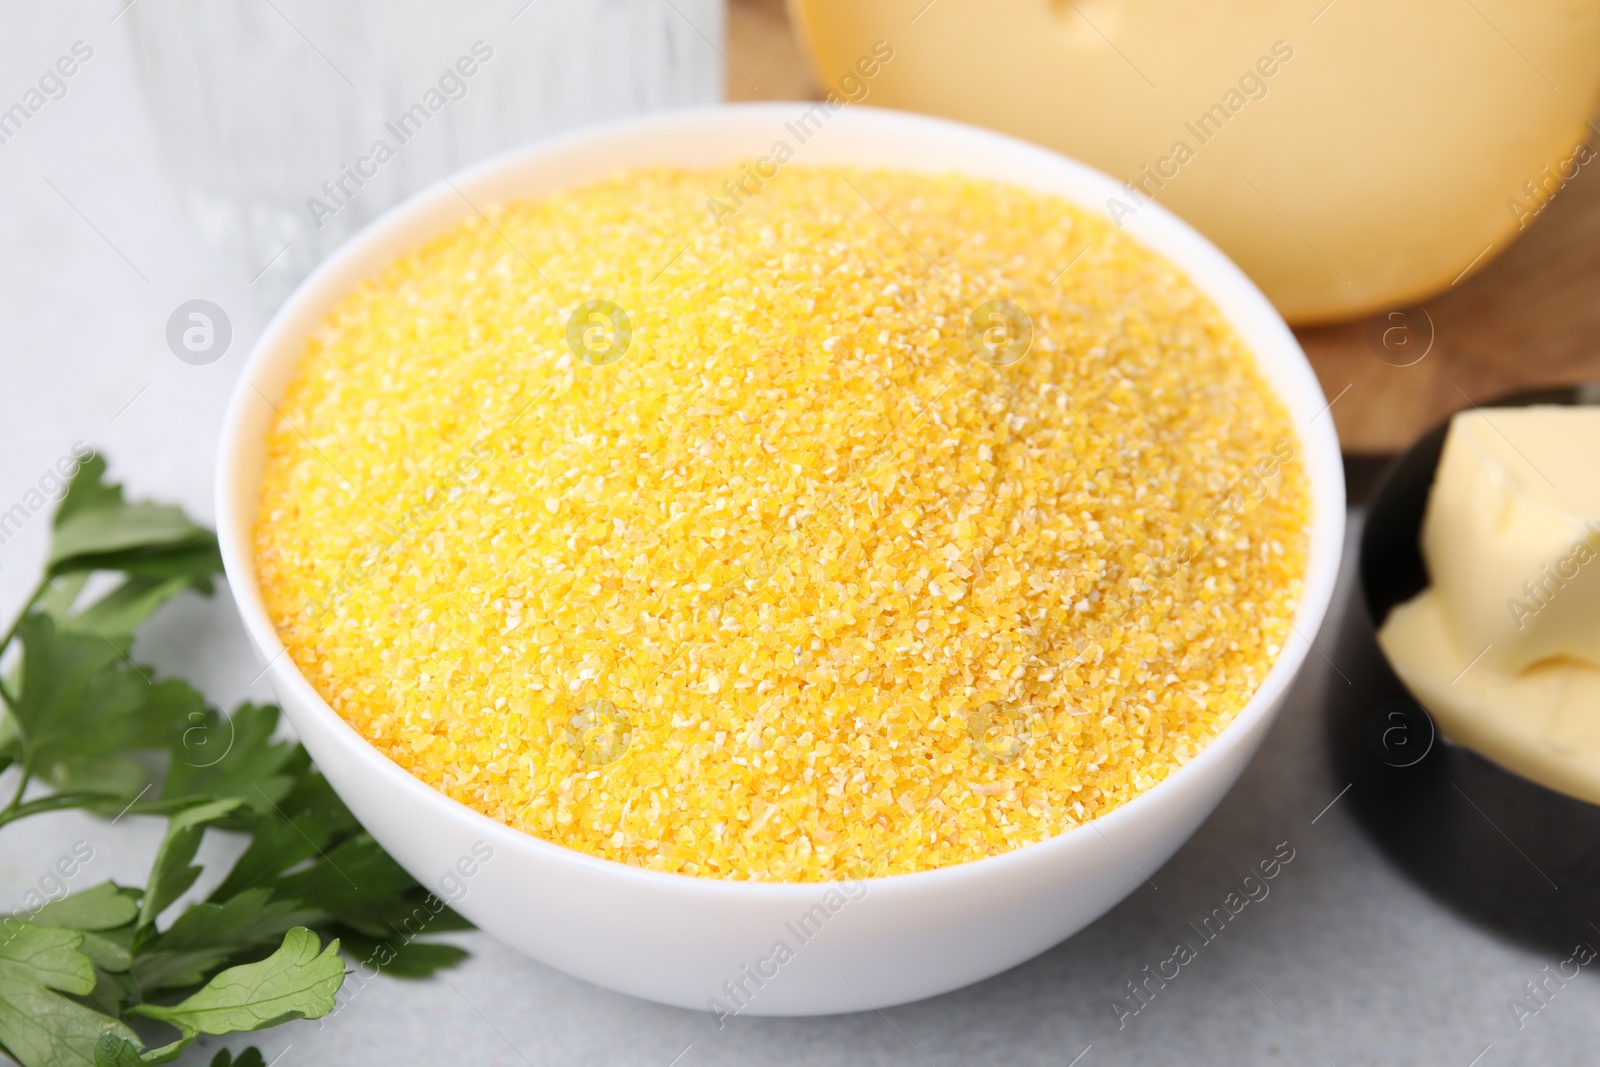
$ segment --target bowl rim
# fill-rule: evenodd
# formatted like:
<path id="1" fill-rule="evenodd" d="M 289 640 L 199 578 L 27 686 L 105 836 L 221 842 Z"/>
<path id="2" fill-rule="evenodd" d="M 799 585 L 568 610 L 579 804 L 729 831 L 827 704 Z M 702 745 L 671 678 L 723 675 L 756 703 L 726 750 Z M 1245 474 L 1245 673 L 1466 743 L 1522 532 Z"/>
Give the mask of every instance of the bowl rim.
<path id="1" fill-rule="evenodd" d="M 1255 693 L 1212 740 L 1167 776 L 1111 811 L 1054 835 L 998 854 L 937 868 L 854 879 L 775 881 L 722 878 L 653 870 L 578 851 L 507 825 L 440 792 L 394 763 L 330 707 L 295 665 L 265 610 L 255 572 L 252 536 L 260 472 L 244 470 L 252 442 L 245 432 L 253 393 L 273 403 L 255 383 L 261 370 L 303 358 L 305 335 L 294 323 L 392 233 L 425 218 L 447 200 L 460 204 L 459 220 L 475 210 L 466 193 L 507 170 L 668 130 L 691 136 L 719 126 L 790 119 L 823 105 L 814 100 L 725 104 L 664 111 L 597 124 L 501 152 L 424 187 L 364 226 L 313 271 L 273 315 L 241 368 L 223 417 L 214 487 L 218 541 L 233 599 L 266 675 L 324 723 L 362 773 L 434 806 L 498 846 L 523 850 L 541 861 L 635 882 L 642 890 L 808 902 L 828 884 L 864 882 L 879 889 L 918 890 L 1000 876 L 1043 861 L 1087 836 L 1141 820 L 1184 782 L 1198 779 L 1227 759 L 1279 705 L 1315 643 L 1303 629 L 1318 630 L 1328 613 L 1342 558 L 1345 519 L 1343 470 L 1332 418 L 1315 425 L 1332 408 L 1297 340 L 1262 292 L 1225 254 L 1186 222 L 1153 200 L 1138 203 L 1137 217 L 1119 229 L 1181 270 L 1236 330 L 1252 319 L 1281 352 L 1280 376 L 1296 381 L 1298 393 L 1323 405 L 1309 420 L 1295 415 L 1296 399 L 1280 381 L 1268 383 L 1287 410 L 1301 447 L 1312 505 L 1306 567 L 1289 635 Z M 947 119 L 849 103 L 831 114 L 827 129 L 851 125 L 984 149 L 1032 164 L 1076 185 L 1084 195 L 1047 188 L 1082 210 L 1109 217 L 1100 196 L 1130 198 L 1125 184 L 1070 157 L 1014 137 Z M 1271 377 L 1256 344 L 1247 344 L 1264 377 Z M 237 507 L 239 483 L 252 487 L 248 505 Z M 1045 188 L 1021 174 L 1008 180 L 1023 187 Z M 1194 263 L 1184 268 L 1174 260 L 1175 247 Z M 330 297 L 335 302 L 352 291 L 346 284 Z"/>

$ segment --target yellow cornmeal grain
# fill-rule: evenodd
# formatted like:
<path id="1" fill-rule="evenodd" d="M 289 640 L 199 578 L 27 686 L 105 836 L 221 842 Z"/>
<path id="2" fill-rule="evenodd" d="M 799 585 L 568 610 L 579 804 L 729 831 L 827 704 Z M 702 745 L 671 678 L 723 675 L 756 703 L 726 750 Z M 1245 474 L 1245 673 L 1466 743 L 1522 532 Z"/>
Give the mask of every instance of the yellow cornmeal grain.
<path id="1" fill-rule="evenodd" d="M 400 766 L 462 803 L 544 839 L 623 863 L 699 876 L 794 881 L 921 870 L 972 860 L 1045 839 L 1128 802 L 1194 755 L 1230 721 L 1262 681 L 1287 633 L 1306 561 L 1310 498 L 1292 424 L 1238 337 L 1182 274 L 1102 221 L 1052 197 L 962 177 L 790 166 L 730 214 L 707 203 L 736 172 L 637 171 L 541 200 L 496 206 L 394 262 L 343 300 L 313 335 L 272 429 L 254 540 L 265 603 L 295 662 L 336 711 Z M 973 310 L 990 300 L 1009 300 L 1031 318 L 1032 346 L 1018 363 L 991 366 L 968 343 Z M 633 331 L 621 361 L 599 366 L 574 357 L 567 320 L 587 300 L 614 302 Z M 622 340 L 591 316 L 586 343 L 615 352 Z"/>

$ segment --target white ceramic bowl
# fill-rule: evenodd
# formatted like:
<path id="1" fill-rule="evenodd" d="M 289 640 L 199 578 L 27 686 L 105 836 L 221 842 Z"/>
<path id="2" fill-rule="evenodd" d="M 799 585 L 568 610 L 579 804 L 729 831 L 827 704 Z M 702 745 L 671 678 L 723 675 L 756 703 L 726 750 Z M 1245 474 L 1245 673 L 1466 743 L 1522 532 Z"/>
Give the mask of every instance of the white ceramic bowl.
<path id="1" fill-rule="evenodd" d="M 1101 915 L 1164 863 L 1220 801 L 1262 741 L 1323 619 L 1335 582 L 1343 539 L 1344 489 L 1338 445 L 1322 391 L 1295 339 L 1264 296 L 1222 253 L 1187 225 L 1153 203 L 1123 221 L 1128 234 L 1185 270 L 1241 334 L 1293 416 L 1315 499 L 1309 566 L 1292 636 L 1259 691 L 1230 726 L 1193 760 L 1149 791 L 1090 825 L 1003 855 L 942 869 L 840 885 L 723 881 L 644 871 L 563 848 L 513 830 L 447 798 L 390 762 L 331 710 L 292 663 L 264 610 L 252 557 L 251 534 L 267 429 L 308 334 L 343 296 L 392 258 L 473 214 L 475 207 L 585 183 L 623 167 L 662 164 L 716 166 L 767 155 L 779 139 L 796 148 L 795 164 L 853 164 L 982 175 L 1056 193 L 1099 213 L 1120 186 L 1095 170 L 1025 142 L 949 121 L 854 106 L 830 114 L 798 103 L 731 106 L 662 115 L 593 129 L 497 157 L 419 194 L 373 223 L 307 280 L 270 323 L 244 368 L 226 417 L 217 470 L 218 529 L 226 570 L 244 622 L 290 721 L 323 773 L 374 837 L 423 883 L 457 898 L 456 908 L 480 927 L 545 963 L 603 986 L 669 1004 L 704 1010 L 712 998 L 750 1014 L 790 1015 L 847 1012 L 929 997 L 1002 971 L 1061 941 Z M 800 145 L 792 127 L 809 111 L 821 129 Z"/>

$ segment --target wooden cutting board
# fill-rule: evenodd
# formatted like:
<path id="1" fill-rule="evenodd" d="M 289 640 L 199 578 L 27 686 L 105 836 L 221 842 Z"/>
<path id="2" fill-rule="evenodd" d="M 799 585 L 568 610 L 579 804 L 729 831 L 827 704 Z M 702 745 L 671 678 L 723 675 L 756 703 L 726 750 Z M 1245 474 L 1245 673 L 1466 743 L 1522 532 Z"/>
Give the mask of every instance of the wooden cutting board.
<path id="1" fill-rule="evenodd" d="M 1388 317 L 1296 331 L 1328 395 L 1344 451 L 1355 454 L 1399 451 L 1448 414 L 1477 402 L 1522 389 L 1600 378 L 1600 176 L 1600 158 L 1588 164 L 1508 248 L 1494 250 L 1473 273 L 1416 309 Z M 729 0 L 727 93 L 729 100 L 814 99 L 819 97 L 780 0 Z"/>

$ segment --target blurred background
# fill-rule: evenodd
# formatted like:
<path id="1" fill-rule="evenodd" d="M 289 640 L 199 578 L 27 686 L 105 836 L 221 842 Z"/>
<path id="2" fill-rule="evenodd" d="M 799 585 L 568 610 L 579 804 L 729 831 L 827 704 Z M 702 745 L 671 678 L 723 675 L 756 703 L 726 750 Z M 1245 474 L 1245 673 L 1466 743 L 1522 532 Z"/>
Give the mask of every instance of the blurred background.
<path id="1" fill-rule="evenodd" d="M 67 131 L 83 84 L 117 82 L 124 117 L 92 135 L 108 146 L 126 138 L 157 158 L 166 206 L 176 205 L 192 235 L 249 286 L 253 308 L 269 313 L 318 262 L 374 216 L 427 184 L 492 153 L 586 124 L 659 109 L 752 100 L 839 98 L 944 115 L 1033 139 L 1128 181 L 1124 212 L 1154 200 L 1196 225 L 1242 265 L 1297 328 L 1330 397 L 1346 392 L 1332 412 L 1348 452 L 1392 451 L 1471 399 L 1593 374 L 1600 306 L 1585 299 L 1600 221 L 1588 142 L 1600 79 L 1600 3 L 1518 4 L 1503 0 L 1419 0 L 1402 8 L 1357 0 L 1271 0 L 1199 6 L 1144 0 L 635 0 L 340 0 L 111 0 L 105 25 L 73 29 L 64 13 L 11 7 L 14 89 L 0 147 L 13 164 Z M 840 83 L 879 40 L 895 54 L 872 79 Z"/>
<path id="2" fill-rule="evenodd" d="M 507 148 L 587 124 L 655 110 L 711 104 L 722 99 L 724 11 L 719 0 L 612 0 L 596 3 L 461 1 L 447 6 L 428 0 L 350 0 L 337 4 L 271 0 L 146 0 L 129 5 L 124 16 L 140 88 L 190 217 L 202 239 L 245 265 L 260 265 L 255 282 L 267 303 L 277 301 L 330 251 L 397 201 L 446 175 Z"/>

